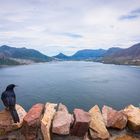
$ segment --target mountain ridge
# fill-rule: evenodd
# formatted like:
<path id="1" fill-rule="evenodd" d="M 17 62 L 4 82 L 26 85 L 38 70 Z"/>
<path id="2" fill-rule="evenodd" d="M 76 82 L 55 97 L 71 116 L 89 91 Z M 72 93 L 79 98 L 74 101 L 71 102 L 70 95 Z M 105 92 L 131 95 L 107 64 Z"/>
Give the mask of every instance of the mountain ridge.
<path id="1" fill-rule="evenodd" d="M 119 51 L 110 56 L 104 57 L 104 59 L 102 61 L 105 63 L 121 64 L 132 65 L 140 65 L 140 43 L 136 43 L 138 44 L 135 44 L 128 48 L 119 50 Z"/>
<path id="2" fill-rule="evenodd" d="M 12 65 L 25 64 L 23 63 L 28 64 L 30 61 L 30 63 L 37 62 L 47 62 L 52 60 L 52 58 L 43 54 L 40 52 L 34 49 L 28 49 L 24 47 L 23 48 L 19 48 L 13 47 L 6 45 L 2 45 L 0 48 L 0 62 L 1 62 L 0 64 L 2 65 L 7 64 L 9 65 L 11 61 L 11 65 L 14 64 Z M 9 61 L 8 62 L 8 63 L 5 62 Z"/>
<path id="3" fill-rule="evenodd" d="M 128 48 L 125 48 L 113 47 L 106 50 L 102 49 L 95 49 L 97 50 L 91 49 L 86 49 L 77 51 L 74 55 L 70 56 L 67 56 L 64 54 L 67 59 L 64 60 L 86 60 L 99 62 L 106 63 L 117 64 L 134 65 L 140 65 L 140 43 L 136 43 L 138 44 L 135 44 Z M 63 58 L 59 58 L 62 60 L 63 60 Z"/>
<path id="4" fill-rule="evenodd" d="M 76 53 L 70 56 L 68 56 L 62 53 L 59 53 L 58 55 L 51 57 L 48 56 L 43 54 L 40 52 L 34 49 L 29 49 L 24 47 L 22 48 L 11 47 L 6 45 L 2 45 L 0 48 L 0 65 L 5 65 L 3 64 L 9 65 L 27 64 L 37 62 L 46 62 L 54 60 L 59 61 L 93 61 L 112 64 L 116 64 L 135 65 L 140 65 L 140 43 L 137 43 L 126 49 L 117 47 L 113 47 L 106 50 L 104 49 L 86 49 L 77 51 Z"/>
<path id="5" fill-rule="evenodd" d="M 59 55 L 52 56 L 56 59 L 59 60 L 63 59 L 64 60 L 68 60 L 69 58 L 70 57 L 62 53 L 57 54 Z"/>

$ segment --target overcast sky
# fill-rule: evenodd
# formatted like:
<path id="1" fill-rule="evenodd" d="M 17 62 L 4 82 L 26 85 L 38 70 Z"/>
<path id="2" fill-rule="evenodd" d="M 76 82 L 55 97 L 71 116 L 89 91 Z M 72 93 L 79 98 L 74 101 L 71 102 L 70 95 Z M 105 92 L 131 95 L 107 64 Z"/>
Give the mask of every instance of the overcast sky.
<path id="1" fill-rule="evenodd" d="M 0 45 L 8 45 L 16 47 L 22 47 L 33 48 L 38 50 L 50 56 L 55 55 L 60 52 L 70 55 L 78 50 L 83 49 L 91 49 L 115 47 L 121 47 L 125 48 L 129 47 L 134 44 L 140 42 L 140 0 L 0 0 Z"/>

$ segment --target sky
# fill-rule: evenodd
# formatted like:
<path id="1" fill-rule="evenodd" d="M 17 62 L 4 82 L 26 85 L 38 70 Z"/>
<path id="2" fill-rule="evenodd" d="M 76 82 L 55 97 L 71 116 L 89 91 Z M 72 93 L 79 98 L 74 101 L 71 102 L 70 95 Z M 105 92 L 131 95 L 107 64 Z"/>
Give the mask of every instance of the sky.
<path id="1" fill-rule="evenodd" d="M 97 49 L 102 48 L 107 49 L 111 47 L 117 47 L 126 48 L 131 46 L 136 43 L 140 43 L 140 0 L 0 0 L 0 45 L 8 45 L 19 48 L 24 47 L 36 49 L 47 55 L 52 56 L 57 54 L 61 52 L 67 55 L 72 55 L 77 51 L 83 49 Z"/>

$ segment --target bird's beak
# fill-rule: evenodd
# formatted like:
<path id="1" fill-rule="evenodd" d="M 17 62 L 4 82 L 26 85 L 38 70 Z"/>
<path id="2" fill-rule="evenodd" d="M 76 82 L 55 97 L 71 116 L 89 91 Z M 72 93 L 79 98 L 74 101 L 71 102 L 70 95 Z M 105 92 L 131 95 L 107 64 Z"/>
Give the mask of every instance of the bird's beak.
<path id="1" fill-rule="evenodd" d="M 18 85 L 15 85 L 15 87 L 18 87 Z"/>

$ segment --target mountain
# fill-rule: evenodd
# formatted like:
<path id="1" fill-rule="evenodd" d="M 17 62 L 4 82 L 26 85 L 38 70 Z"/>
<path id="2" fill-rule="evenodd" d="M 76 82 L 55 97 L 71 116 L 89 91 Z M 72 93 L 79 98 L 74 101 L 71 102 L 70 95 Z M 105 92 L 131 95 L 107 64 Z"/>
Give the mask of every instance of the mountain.
<path id="1" fill-rule="evenodd" d="M 109 50 L 100 49 L 94 50 L 90 49 L 86 49 L 77 51 L 74 55 L 70 56 L 67 56 L 61 53 L 54 57 L 60 60 L 88 60 L 100 62 L 107 63 L 117 64 L 134 65 L 140 65 L 140 43 L 134 45 L 129 48 L 123 49 L 118 47 L 114 47 L 107 49 Z"/>
<path id="2" fill-rule="evenodd" d="M 106 51 L 104 55 L 103 54 L 104 57 L 111 56 L 120 51 L 121 50 L 123 49 L 121 48 L 115 47 L 111 47 L 113 48 L 110 48 Z"/>
<path id="3" fill-rule="evenodd" d="M 59 60 L 68 60 L 70 58 L 62 53 L 57 54 L 59 55 L 53 56 L 53 57 Z"/>
<path id="4" fill-rule="evenodd" d="M 18 59 L 22 59 L 31 60 L 35 62 L 43 62 L 50 61 L 52 58 L 45 55 L 36 50 L 32 49 L 22 48 L 18 48 L 12 47 L 5 45 L 4 45 L 0 47 L 0 54 L 4 56 L 4 57 Z"/>
<path id="5" fill-rule="evenodd" d="M 81 50 L 77 52 L 69 58 L 72 58 L 70 59 L 77 60 L 82 60 L 95 59 L 103 56 L 106 52 L 106 50 L 102 49 L 93 50 L 91 49 L 84 49 L 86 50 Z"/>
<path id="6" fill-rule="evenodd" d="M 0 47 L 0 65 L 13 65 L 28 64 L 36 62 L 45 62 L 53 60 L 54 59 L 43 54 L 36 50 L 32 49 L 22 48 L 18 48 L 12 47 L 5 45 L 4 45 Z"/>
<path id="7" fill-rule="evenodd" d="M 136 44 L 126 49 L 122 49 L 111 55 L 105 57 L 101 60 L 105 63 L 111 63 L 120 64 L 135 65 L 140 65 L 140 43 L 139 43 L 137 44 Z"/>
<path id="8" fill-rule="evenodd" d="M 21 48 L 17 48 L 4 45 L 0 47 L 0 65 L 9 65 L 28 64 L 34 62 L 44 62 L 54 60 L 77 60 L 75 61 L 84 60 L 88 60 L 106 63 L 118 64 L 135 65 L 140 65 L 140 43 L 134 45 L 129 48 L 124 49 L 115 47 L 111 48 L 107 49 L 109 50 L 100 49 L 94 50 L 90 49 L 86 49 L 77 51 L 74 55 L 70 56 L 66 56 L 65 54 L 61 53 L 53 57 L 49 57 L 43 54 L 38 51 L 33 49 Z"/>
<path id="9" fill-rule="evenodd" d="M 115 57 L 123 57 L 124 59 L 124 56 L 126 60 L 126 58 L 129 59 L 140 59 L 140 43 L 136 44 L 130 47 L 131 48 L 124 49 L 118 52 L 113 55 Z"/>

